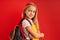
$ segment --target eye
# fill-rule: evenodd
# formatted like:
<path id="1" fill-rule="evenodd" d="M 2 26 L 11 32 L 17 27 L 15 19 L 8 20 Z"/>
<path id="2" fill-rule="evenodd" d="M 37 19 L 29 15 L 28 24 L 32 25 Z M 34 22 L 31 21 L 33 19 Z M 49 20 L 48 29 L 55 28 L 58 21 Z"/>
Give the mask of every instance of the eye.
<path id="1" fill-rule="evenodd" d="M 32 12 L 32 10 L 27 10 L 30 12 Z"/>
<path id="2" fill-rule="evenodd" d="M 36 11 L 33 11 L 33 13 L 36 13 Z"/>

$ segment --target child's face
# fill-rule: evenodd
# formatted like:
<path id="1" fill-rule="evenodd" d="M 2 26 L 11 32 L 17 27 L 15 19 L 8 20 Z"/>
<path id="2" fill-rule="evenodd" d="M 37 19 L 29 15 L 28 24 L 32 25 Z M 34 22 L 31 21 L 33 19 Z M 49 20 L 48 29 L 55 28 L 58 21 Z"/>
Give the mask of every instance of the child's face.
<path id="1" fill-rule="evenodd" d="M 31 6 L 27 8 L 25 12 L 26 13 L 26 17 L 27 17 L 31 19 L 35 16 L 36 11 L 36 7 L 35 6 Z"/>

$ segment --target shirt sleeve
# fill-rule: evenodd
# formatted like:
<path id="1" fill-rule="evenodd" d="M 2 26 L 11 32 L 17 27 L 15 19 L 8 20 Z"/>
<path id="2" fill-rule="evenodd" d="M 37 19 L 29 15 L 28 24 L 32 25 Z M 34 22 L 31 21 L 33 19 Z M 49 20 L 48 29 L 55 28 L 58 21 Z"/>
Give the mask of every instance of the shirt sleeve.
<path id="1" fill-rule="evenodd" d="M 31 26 L 29 22 L 25 19 L 22 21 L 22 26 L 23 28 Z"/>

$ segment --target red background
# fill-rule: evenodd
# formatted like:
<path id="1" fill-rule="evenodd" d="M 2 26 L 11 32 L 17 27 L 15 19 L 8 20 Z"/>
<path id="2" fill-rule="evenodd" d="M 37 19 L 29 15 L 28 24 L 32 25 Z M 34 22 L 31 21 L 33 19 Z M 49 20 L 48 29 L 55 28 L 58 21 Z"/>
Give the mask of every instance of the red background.
<path id="1" fill-rule="evenodd" d="M 33 2 L 38 6 L 39 14 L 38 16 L 40 27 L 41 32 L 44 32 L 45 36 L 44 40 L 60 40 L 60 11 L 59 13 L 60 9 L 60 2 L 57 0 L 58 1 L 54 0 L 0 0 L 0 40 L 9 40 L 9 35 L 10 31 L 14 28 L 14 26 L 18 24 L 18 23 L 21 18 L 21 14 L 24 7 L 28 2 Z"/>

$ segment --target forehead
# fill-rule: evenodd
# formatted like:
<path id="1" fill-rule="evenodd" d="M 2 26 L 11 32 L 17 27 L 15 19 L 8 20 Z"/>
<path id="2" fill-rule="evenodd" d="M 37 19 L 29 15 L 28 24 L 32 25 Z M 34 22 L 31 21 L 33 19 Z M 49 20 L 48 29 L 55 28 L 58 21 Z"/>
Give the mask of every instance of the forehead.
<path id="1" fill-rule="evenodd" d="M 35 6 L 31 6 L 27 8 L 30 10 L 36 11 L 37 8 Z"/>

